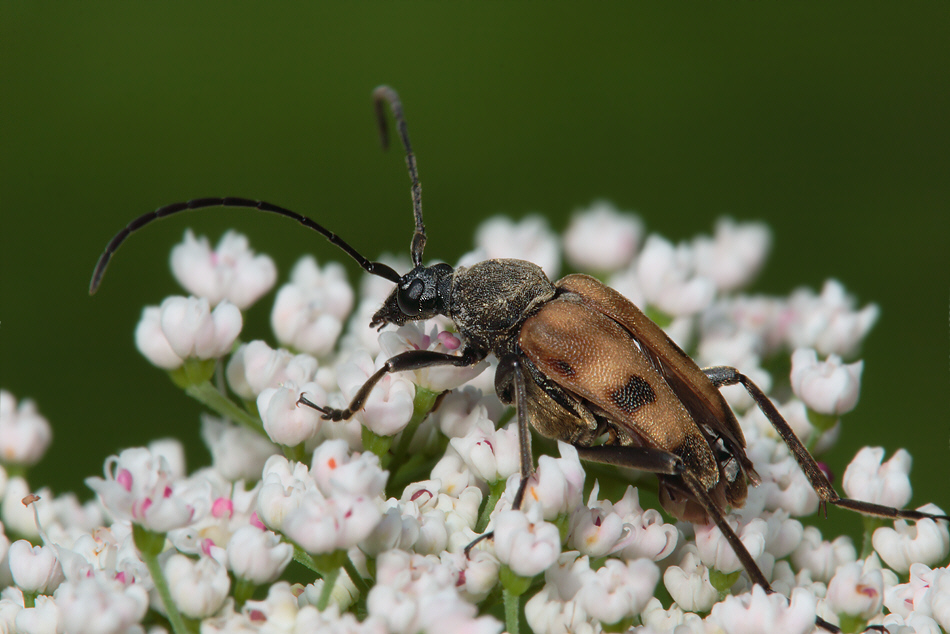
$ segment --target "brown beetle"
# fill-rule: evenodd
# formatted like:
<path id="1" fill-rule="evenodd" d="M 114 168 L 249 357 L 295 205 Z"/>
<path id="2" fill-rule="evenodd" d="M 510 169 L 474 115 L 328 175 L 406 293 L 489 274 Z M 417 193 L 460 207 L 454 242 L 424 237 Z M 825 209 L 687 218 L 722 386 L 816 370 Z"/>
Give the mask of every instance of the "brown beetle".
<path id="1" fill-rule="evenodd" d="M 452 319 L 465 346 L 459 355 L 414 349 L 392 357 L 367 380 L 344 410 L 318 406 L 302 397 L 300 403 L 321 411 L 325 419 L 344 420 L 360 410 L 377 382 L 388 373 L 414 370 L 436 365 L 471 366 L 493 354 L 499 359 L 494 388 L 502 402 L 516 406 L 520 437 L 521 481 L 513 506 L 520 507 L 533 467 L 529 426 L 542 435 L 573 444 L 583 459 L 649 471 L 658 475 L 661 505 L 676 518 L 692 522 L 714 521 L 733 548 L 752 581 L 771 593 L 770 584 L 725 518 L 726 509 L 744 505 L 748 483 L 759 483 L 739 424 L 718 389 L 735 383 L 744 386 L 790 449 L 824 505 L 831 504 L 871 515 L 894 519 L 950 519 L 946 516 L 892 508 L 840 497 L 812 457 L 762 390 L 731 366 L 702 369 L 655 324 L 621 294 L 587 275 L 570 275 L 553 284 L 536 264 L 522 260 L 495 259 L 456 269 L 445 263 L 426 267 L 422 262 L 426 236 L 422 219 L 420 182 L 398 94 L 382 85 L 373 94 L 384 147 L 388 141 L 384 104 L 389 103 L 406 152 L 415 221 L 411 250 L 413 269 L 402 276 L 385 264 L 370 261 L 336 235 L 309 218 L 270 203 L 241 198 L 206 198 L 168 205 L 136 219 L 114 237 L 99 260 L 89 288 L 94 294 L 113 254 L 129 234 L 152 221 L 182 211 L 215 206 L 249 207 L 288 217 L 320 233 L 354 259 L 365 271 L 396 283 L 396 287 L 372 319 L 371 326 L 399 325 L 440 315 Z M 831 632 L 839 629 L 819 618 L 817 624 Z"/>

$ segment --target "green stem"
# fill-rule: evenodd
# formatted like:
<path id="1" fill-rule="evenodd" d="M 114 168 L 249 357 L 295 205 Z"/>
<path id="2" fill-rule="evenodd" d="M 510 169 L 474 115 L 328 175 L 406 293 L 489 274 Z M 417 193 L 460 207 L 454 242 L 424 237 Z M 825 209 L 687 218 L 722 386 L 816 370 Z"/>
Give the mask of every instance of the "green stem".
<path id="1" fill-rule="evenodd" d="M 35 608 L 35 600 L 37 593 L 33 592 L 29 592 L 23 591 L 23 602 L 25 608 Z"/>
<path id="2" fill-rule="evenodd" d="M 232 593 L 238 610 L 242 607 L 246 601 L 252 597 L 257 585 L 253 582 L 242 578 L 236 577 L 233 585 L 233 589 Z"/>
<path id="3" fill-rule="evenodd" d="M 334 587 L 340 572 L 341 568 L 337 568 L 324 575 L 323 580 L 324 584 L 316 606 L 318 611 L 323 612 L 327 607 Z"/>
<path id="4" fill-rule="evenodd" d="M 412 417 L 403 431 L 400 440 L 394 453 L 394 458 L 398 464 L 402 462 L 402 457 L 408 452 L 412 439 L 423 420 L 427 417 L 435 403 L 439 393 L 417 386 L 413 403 L 414 407 Z"/>
<path id="5" fill-rule="evenodd" d="M 490 485 L 490 494 L 479 516 L 476 526 L 475 531 L 480 534 L 484 532 L 489 522 L 491 514 L 501 496 L 505 489 L 506 482 L 502 479 Z"/>
<path id="6" fill-rule="evenodd" d="M 361 597 L 366 597 L 369 591 L 369 587 L 365 580 L 356 568 L 349 556 L 347 556 L 343 563 L 343 567 L 349 577 L 357 587 Z"/>
<path id="7" fill-rule="evenodd" d="M 882 518 L 869 516 L 862 516 L 863 524 L 864 528 L 861 553 L 858 559 L 866 559 L 873 551 L 872 537 L 876 529 L 884 525 L 886 521 Z"/>
<path id="8" fill-rule="evenodd" d="M 158 556 L 164 547 L 165 535 L 161 533 L 154 533 L 133 522 L 133 539 L 149 571 L 156 589 L 164 606 L 169 621 L 175 634 L 192 634 L 192 630 L 188 628 L 171 595 L 167 580 L 158 560 Z"/>
<path id="9" fill-rule="evenodd" d="M 244 426 L 266 437 L 262 421 L 258 418 L 253 416 L 238 406 L 215 388 L 208 380 L 202 383 L 191 385 L 185 388 L 185 393 L 220 415 Z"/>
<path id="10" fill-rule="evenodd" d="M 520 596 L 512 592 L 507 588 L 503 588 L 503 598 L 505 613 L 506 631 L 510 634 L 519 634 L 520 620 Z"/>

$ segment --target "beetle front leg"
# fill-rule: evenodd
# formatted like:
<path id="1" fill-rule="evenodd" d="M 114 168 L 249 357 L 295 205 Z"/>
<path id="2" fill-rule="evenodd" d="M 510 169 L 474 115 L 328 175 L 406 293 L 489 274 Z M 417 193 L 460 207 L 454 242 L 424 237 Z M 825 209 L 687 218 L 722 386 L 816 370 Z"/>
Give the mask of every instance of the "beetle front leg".
<path id="1" fill-rule="evenodd" d="M 830 504 L 868 515 L 891 519 L 907 519 L 911 520 L 932 519 L 950 520 L 950 516 L 929 514 L 914 510 L 905 510 L 841 497 L 819 467 L 817 463 L 771 401 L 754 382 L 733 367 L 719 366 L 702 370 L 717 388 L 732 385 L 741 384 L 749 393 L 788 447 L 819 497 L 822 504 Z"/>
<path id="2" fill-rule="evenodd" d="M 426 350 L 411 350 L 396 355 L 387 360 L 380 369 L 370 376 L 357 392 L 347 407 L 343 410 L 318 405 L 301 396 L 296 402 L 322 412 L 322 419 L 337 421 L 349 419 L 362 408 L 374 386 L 388 373 L 417 370 L 438 365 L 452 365 L 458 367 L 464 367 L 473 365 L 484 359 L 485 355 L 467 347 L 460 356 Z"/>

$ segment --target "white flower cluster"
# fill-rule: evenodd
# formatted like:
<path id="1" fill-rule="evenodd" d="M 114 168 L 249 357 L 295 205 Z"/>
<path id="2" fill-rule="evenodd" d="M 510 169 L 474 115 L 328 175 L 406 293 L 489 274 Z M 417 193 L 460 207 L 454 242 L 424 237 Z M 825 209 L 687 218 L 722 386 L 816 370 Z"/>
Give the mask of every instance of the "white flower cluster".
<path id="1" fill-rule="evenodd" d="M 871 522 L 861 554 L 848 537 L 828 537 L 795 519 L 816 512 L 819 500 L 775 430 L 742 391 L 728 391 L 762 482 L 727 520 L 779 595 L 753 587 L 719 528 L 672 522 L 641 498 L 627 471 L 598 466 L 598 481 L 589 480 L 573 446 L 558 444 L 559 457 L 542 455 L 518 511 L 512 508 L 520 473 L 517 419 L 496 399 L 488 361 L 471 368 L 442 367 L 384 376 L 351 421 L 331 422 L 299 401 L 344 408 L 368 377 L 394 354 L 416 348 L 452 353 L 463 344 L 445 319 L 385 330 L 369 339 L 365 323 L 386 290 L 373 278 L 354 293 L 339 265 L 303 258 L 277 296 L 271 320 L 280 346 L 238 340 L 246 308 L 269 291 L 277 275 L 269 258 L 252 254 L 245 237 L 229 232 L 215 251 L 189 232 L 171 256 L 173 271 L 193 297 L 173 297 L 144 312 L 135 341 L 145 356 L 218 415 L 202 417 L 202 434 L 212 456 L 211 465 L 188 473 L 180 444 L 166 440 L 109 457 L 102 476 L 85 480 L 97 498 L 81 506 L 74 496 L 31 491 L 23 472 L 39 460 L 50 442 L 50 428 L 31 402 L 0 391 L 0 633 L 290 633 L 316 631 L 383 634 L 463 632 L 494 634 L 518 627 L 520 600 L 527 626 L 534 633 L 618 631 L 694 633 L 813 632 L 817 616 L 853 631 L 880 624 L 893 633 L 950 631 L 950 533 L 942 520 Z M 702 365 L 735 364 L 767 391 L 779 384 L 790 397 L 776 405 L 814 453 L 830 450 L 859 395 L 862 362 L 848 363 L 878 314 L 874 305 L 858 310 L 839 284 L 829 280 L 821 294 L 799 289 L 786 299 L 739 294 L 765 261 L 770 238 L 763 225 L 721 220 L 712 235 L 677 245 L 645 232 L 641 219 L 600 202 L 575 216 L 562 241 L 538 218 L 486 222 L 466 263 L 483 256 L 531 258 L 555 275 L 563 249 L 569 266 L 601 274 L 662 324 Z M 899 508 L 910 502 L 910 454 L 867 447 L 857 454 L 843 477 L 844 495 Z M 791 355 L 791 377 L 773 377 L 763 368 L 775 355 Z M 310 584 L 281 581 L 290 565 Z M 655 483 L 645 477 L 642 490 L 655 499 Z M 486 530 L 495 536 L 465 551 Z"/>

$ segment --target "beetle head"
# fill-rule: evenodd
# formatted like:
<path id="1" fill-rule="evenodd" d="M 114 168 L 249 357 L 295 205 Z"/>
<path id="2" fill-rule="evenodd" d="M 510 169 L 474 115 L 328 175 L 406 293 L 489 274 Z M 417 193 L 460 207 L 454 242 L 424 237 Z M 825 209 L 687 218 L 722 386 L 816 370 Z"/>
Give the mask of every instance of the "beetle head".
<path id="1" fill-rule="evenodd" d="M 381 308 L 375 313 L 371 322 L 371 327 L 382 327 L 388 324 L 402 325 L 410 321 L 424 320 L 439 315 L 446 315 L 451 302 L 451 291 L 454 269 L 448 264 L 440 263 L 431 266 L 417 265 L 409 272 L 401 277 Z"/>

